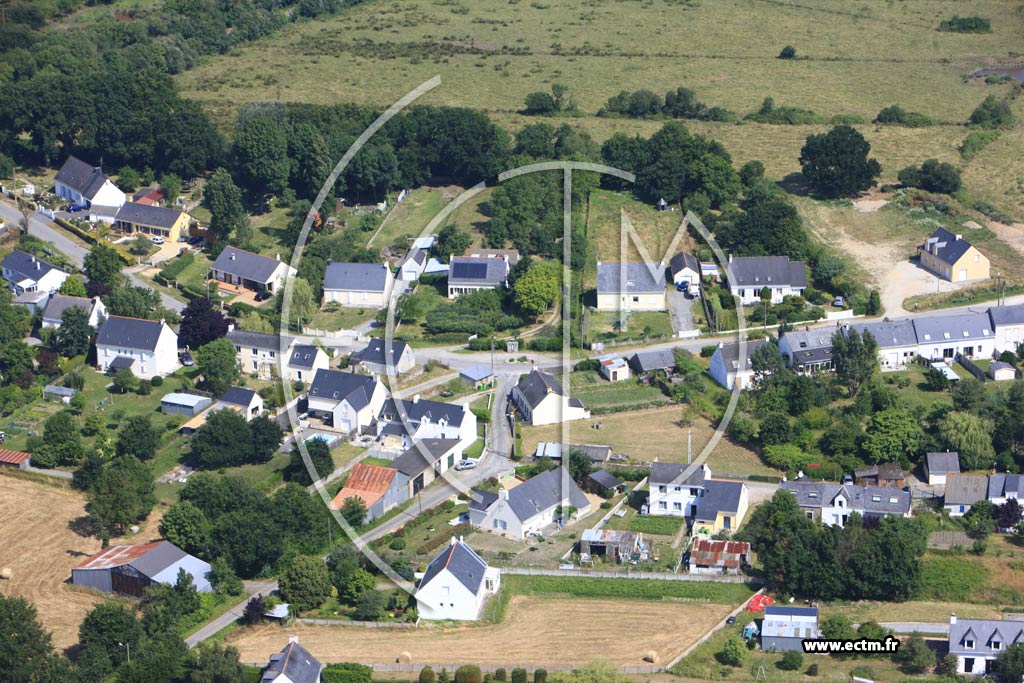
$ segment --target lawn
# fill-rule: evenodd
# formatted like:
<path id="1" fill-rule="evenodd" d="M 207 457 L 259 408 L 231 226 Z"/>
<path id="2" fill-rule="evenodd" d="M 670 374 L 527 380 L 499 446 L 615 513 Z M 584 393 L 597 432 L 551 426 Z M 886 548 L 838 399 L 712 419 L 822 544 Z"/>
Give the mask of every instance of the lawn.
<path id="1" fill-rule="evenodd" d="M 959 126 L 987 93 L 1006 94 L 1010 85 L 985 86 L 963 75 L 1018 51 L 1024 19 L 1010 0 L 977 0 L 969 10 L 992 19 L 993 33 L 972 35 L 936 32 L 939 21 L 953 14 L 948 3 L 939 0 L 851 5 L 840 0 L 807 3 L 728 0 L 712 3 L 684 3 L 657 0 L 643 5 L 643 21 L 636 21 L 637 8 L 628 2 L 594 6 L 584 2 L 510 4 L 502 0 L 481 0 L 475 3 L 367 3 L 321 21 L 297 22 L 270 37 L 202 61 L 197 67 L 176 77 L 186 94 L 199 100 L 225 129 L 233 123 L 237 108 L 245 102 L 269 100 L 326 103 L 354 101 L 385 107 L 431 76 L 440 75 L 443 83 L 418 101 L 487 109 L 513 131 L 528 120 L 516 114 L 527 94 L 563 82 L 585 116 L 575 121 L 601 141 L 617 130 L 648 133 L 661 123 L 593 118 L 593 113 L 614 93 L 644 87 L 661 93 L 681 85 L 694 89 L 701 101 L 745 114 L 757 109 L 767 95 L 778 103 L 809 108 L 823 115 L 854 114 L 869 122 L 881 108 L 895 103 L 938 119 L 940 125 L 916 129 L 862 124 L 888 179 L 907 164 L 931 157 L 959 161 L 957 147 L 967 132 Z M 689 128 L 719 138 L 740 164 L 753 157 L 765 160 L 770 174 L 778 178 L 797 169 L 799 149 L 807 135 L 825 127 L 691 123 Z M 966 165 L 967 186 L 991 201 L 1023 206 L 1016 180 L 1024 174 L 1024 158 L 1013 152 L 1021 147 L 1024 134 L 1019 128 L 1003 136 Z M 788 42 L 797 47 L 798 60 L 777 60 L 780 47 Z M 650 31 L 649 26 L 678 27 L 674 30 Z"/>
<path id="2" fill-rule="evenodd" d="M 289 221 L 288 213 L 290 208 L 277 206 L 277 201 L 272 200 L 267 212 L 250 216 L 250 222 L 253 233 L 253 243 L 246 248 L 250 250 L 268 257 L 290 260 L 292 250 L 295 245 L 284 242 L 282 238 Z"/>
<path id="3" fill-rule="evenodd" d="M 687 463 L 687 434 L 692 429 L 692 458 L 697 457 L 714 432 L 710 423 L 700 417 L 687 426 L 681 426 L 679 422 L 683 410 L 678 407 L 665 407 L 638 411 L 623 412 L 583 421 L 570 422 L 565 425 L 569 430 L 569 443 L 605 444 L 612 447 L 613 451 L 627 454 L 633 461 L 650 462 L 656 458 L 664 462 Z M 781 473 L 763 464 L 757 454 L 723 437 L 706 461 L 715 475 L 737 474 L 777 476 Z M 538 427 L 522 426 L 524 452 L 533 454 L 539 441 L 561 441 L 561 424 Z M 599 430 L 591 428 L 596 423 L 602 424 Z M 643 434 L 643 439 L 638 442 L 637 434 Z"/>
<path id="4" fill-rule="evenodd" d="M 669 312 L 634 312 L 625 314 L 625 324 L 620 323 L 620 313 L 615 311 L 600 311 L 592 310 L 587 313 L 587 336 L 590 341 L 612 342 L 635 341 L 658 338 L 672 337 L 673 331 Z"/>
<path id="5" fill-rule="evenodd" d="M 379 310 L 371 308 L 359 308 L 329 305 L 321 309 L 313 318 L 307 327 L 314 329 L 329 331 L 350 330 L 375 319 Z"/>
<path id="6" fill-rule="evenodd" d="M 681 240 L 672 253 L 667 253 L 682 224 L 683 215 L 677 211 L 659 211 L 652 205 L 639 201 L 626 192 L 601 190 L 590 195 L 587 223 L 588 237 L 594 248 L 597 261 L 646 261 L 631 237 L 627 239 L 626 252 L 622 253 L 621 247 L 622 231 L 622 212 L 624 212 L 651 262 L 667 262 L 677 252 L 691 247 L 691 241 L 684 230 Z"/>
<path id="7" fill-rule="evenodd" d="M 439 213 L 448 199 L 457 192 L 458 188 L 451 190 L 444 188 L 425 186 L 413 190 L 399 203 L 392 208 L 381 228 L 370 236 L 367 246 L 383 249 L 392 245 L 400 246 L 403 251 L 409 246 L 406 238 L 419 236 L 431 219 Z M 394 197 L 388 197 L 392 202 Z"/>

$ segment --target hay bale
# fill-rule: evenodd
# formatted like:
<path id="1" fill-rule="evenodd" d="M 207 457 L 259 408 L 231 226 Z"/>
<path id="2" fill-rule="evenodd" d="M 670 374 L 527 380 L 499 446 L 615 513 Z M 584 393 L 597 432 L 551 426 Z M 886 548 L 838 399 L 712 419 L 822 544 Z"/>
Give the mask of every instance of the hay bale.
<path id="1" fill-rule="evenodd" d="M 412 658 L 411 654 L 407 651 L 402 651 L 398 656 L 396 660 L 397 663 L 408 664 L 412 662 Z"/>
<path id="2" fill-rule="evenodd" d="M 657 653 L 653 650 L 649 650 L 644 654 L 643 660 L 651 664 L 658 664 L 658 658 Z"/>
<path id="3" fill-rule="evenodd" d="M 0 579 L 10 580 L 13 576 L 13 570 L 9 567 L 3 567 L 0 571 Z"/>

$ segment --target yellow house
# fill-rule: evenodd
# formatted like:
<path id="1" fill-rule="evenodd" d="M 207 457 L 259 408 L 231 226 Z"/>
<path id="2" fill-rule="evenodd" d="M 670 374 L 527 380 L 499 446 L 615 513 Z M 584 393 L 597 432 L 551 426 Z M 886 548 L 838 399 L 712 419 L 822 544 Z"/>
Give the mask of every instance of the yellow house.
<path id="1" fill-rule="evenodd" d="M 693 524 L 693 533 L 712 535 L 724 530 L 735 532 L 742 523 L 748 508 L 748 490 L 744 483 L 718 480 L 710 480 L 705 483 L 703 495 L 698 499 Z"/>
<path id="2" fill-rule="evenodd" d="M 656 263 L 626 262 L 597 262 L 597 310 L 621 312 L 638 311 L 666 311 L 664 266 Z"/>
<path id="3" fill-rule="evenodd" d="M 186 236 L 191 220 L 190 214 L 174 209 L 166 208 L 132 202 L 127 202 L 118 211 L 115 218 L 115 229 L 128 234 L 137 233 L 163 238 L 174 243 Z"/>
<path id="4" fill-rule="evenodd" d="M 952 282 L 966 282 L 990 279 L 990 260 L 960 235 L 951 233 L 943 228 L 938 228 L 918 249 L 921 265 L 942 278 Z"/>

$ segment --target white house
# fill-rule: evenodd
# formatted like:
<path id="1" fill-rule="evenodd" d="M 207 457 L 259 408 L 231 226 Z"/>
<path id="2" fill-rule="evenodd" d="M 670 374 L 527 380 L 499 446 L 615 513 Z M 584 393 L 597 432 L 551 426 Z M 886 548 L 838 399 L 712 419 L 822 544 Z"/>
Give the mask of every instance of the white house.
<path id="1" fill-rule="evenodd" d="M 398 262 L 398 276 L 401 281 L 410 282 L 418 280 L 425 270 L 428 256 L 427 251 L 419 248 L 413 248 Z"/>
<path id="2" fill-rule="evenodd" d="M 673 282 L 677 287 L 683 285 L 689 294 L 694 295 L 699 294 L 701 279 L 701 265 L 695 256 L 687 252 L 680 252 L 673 257 L 670 261 L 670 271 L 672 276 Z"/>
<path id="3" fill-rule="evenodd" d="M 957 452 L 947 452 L 933 452 L 927 453 L 924 465 L 924 471 L 927 478 L 928 485 L 935 486 L 945 486 L 947 482 L 947 475 L 960 473 L 959 457 Z"/>
<path id="4" fill-rule="evenodd" d="M 236 359 L 243 374 L 255 374 L 260 379 L 268 379 L 278 374 L 279 358 L 281 351 L 281 341 L 280 335 L 250 332 L 237 328 L 233 328 L 225 336 L 236 348 Z M 285 341 L 286 349 L 289 342 Z"/>
<path id="5" fill-rule="evenodd" d="M 1008 351 L 1015 352 L 1018 346 L 1024 342 L 1024 304 L 990 307 L 988 311 L 995 335 L 995 347 L 997 352 Z"/>
<path id="6" fill-rule="evenodd" d="M 987 499 L 995 505 L 1002 505 L 1011 499 L 1019 499 L 1024 491 L 1024 475 L 1016 474 L 995 473 L 988 476 L 988 486 Z"/>
<path id="7" fill-rule="evenodd" d="M 487 598 L 497 592 L 500 586 L 500 569 L 491 567 L 462 540 L 453 537 L 450 544 L 429 564 L 416 589 L 417 611 L 421 619 L 432 620 L 456 620 L 469 621 L 479 619 Z"/>
<path id="8" fill-rule="evenodd" d="M 384 339 L 372 338 L 366 347 L 355 352 L 350 355 L 350 363 L 354 365 L 359 369 L 370 374 L 386 376 L 393 375 L 398 375 L 409 372 L 416 364 L 415 357 L 412 347 L 405 342 L 394 340 L 391 344 L 390 352 L 386 357 L 385 350 L 387 345 Z"/>
<path id="9" fill-rule="evenodd" d="M 714 380 L 726 389 L 731 390 L 738 385 L 740 389 L 746 389 L 752 384 L 754 373 L 751 362 L 751 357 L 756 350 L 769 342 L 762 340 L 750 340 L 746 342 L 745 356 L 740 358 L 740 343 L 728 344 L 720 343 L 710 360 L 708 373 Z"/>
<path id="10" fill-rule="evenodd" d="M 597 310 L 613 312 L 656 311 L 666 311 L 664 272 L 663 264 L 657 263 L 627 262 L 599 262 L 597 264 Z"/>
<path id="11" fill-rule="evenodd" d="M 518 540 L 525 540 L 528 535 L 542 535 L 547 528 L 559 528 L 567 523 L 566 508 L 575 508 L 574 516 L 579 519 L 591 511 L 590 501 L 563 466 L 535 476 L 511 489 L 500 488 L 497 494 L 474 491 L 470 507 L 470 521 L 474 526 Z"/>
<path id="12" fill-rule="evenodd" d="M 803 262 L 793 261 L 784 256 L 734 257 L 730 254 L 729 265 L 733 279 L 728 283 L 733 295 L 738 297 L 744 305 L 759 303 L 761 299 L 761 293 L 764 288 L 768 288 L 771 294 L 770 302 L 774 304 L 781 303 L 786 296 L 796 295 L 801 296 L 807 287 L 806 267 Z"/>
<path id="13" fill-rule="evenodd" d="M 378 434 L 383 446 L 390 450 L 409 448 L 414 442 L 431 439 L 454 440 L 458 444 L 451 449 L 459 459 L 463 451 L 477 440 L 477 417 L 469 408 L 467 403 L 447 403 L 422 399 L 417 393 L 411 400 L 395 399 L 385 400 L 377 418 Z"/>
<path id="14" fill-rule="evenodd" d="M 293 381 L 310 382 L 318 370 L 329 368 L 329 359 L 326 353 L 322 348 L 312 345 L 300 344 L 293 342 L 287 353 L 283 374 L 286 381 Z"/>
<path id="15" fill-rule="evenodd" d="M 931 360 L 951 360 L 960 354 L 969 358 L 990 358 L 994 352 L 996 339 L 988 312 L 963 314 L 914 319 L 913 323 L 918 343 L 918 353 L 925 358 Z"/>
<path id="16" fill-rule="evenodd" d="M 115 213 L 126 201 L 126 196 L 102 171 L 99 167 L 93 167 L 73 156 L 69 156 L 55 177 L 55 194 L 72 203 L 89 209 L 94 205 L 113 209 Z"/>
<path id="17" fill-rule="evenodd" d="M 812 481 L 805 479 L 798 479 L 793 481 L 784 481 L 779 488 L 791 492 L 796 498 L 801 510 L 811 519 L 819 520 L 823 524 L 829 526 L 844 526 L 854 511 L 864 517 L 898 516 L 903 517 L 911 517 L 911 495 L 909 491 L 887 487 L 854 485 Z"/>
<path id="18" fill-rule="evenodd" d="M 62 318 L 65 311 L 74 308 L 79 308 L 87 312 L 89 325 L 97 329 L 106 317 L 106 308 L 99 297 L 89 298 L 69 296 L 60 294 L 54 294 L 44 308 L 40 327 L 59 329 L 62 323 Z"/>
<path id="19" fill-rule="evenodd" d="M 448 290 L 447 295 L 449 299 L 455 299 L 462 294 L 488 289 L 507 286 L 508 275 L 510 271 L 510 265 L 507 256 L 461 256 L 451 258 L 448 273 Z"/>
<path id="20" fill-rule="evenodd" d="M 653 462 L 651 468 L 649 483 L 648 514 L 660 516 L 693 517 L 698 501 L 704 493 L 705 483 L 711 476 L 710 467 L 704 465 L 691 469 L 688 465 L 660 462 Z"/>
<path id="21" fill-rule="evenodd" d="M 810 374 L 834 369 L 834 362 L 832 356 L 832 337 L 837 331 L 833 328 L 816 328 L 801 330 L 792 330 L 784 333 L 780 338 L 778 344 L 779 351 L 786 359 L 786 365 L 797 374 Z"/>
<path id="22" fill-rule="evenodd" d="M 287 645 L 278 653 L 271 655 L 270 659 L 260 678 L 260 683 L 320 683 L 323 665 L 298 643 L 297 637 L 291 636 Z"/>
<path id="23" fill-rule="evenodd" d="M 35 292 L 56 292 L 67 278 L 69 274 L 56 266 L 31 254 L 16 249 L 1 262 L 3 276 L 12 290 L 16 295 Z"/>
<path id="24" fill-rule="evenodd" d="M 867 332 L 873 336 L 878 346 L 879 361 L 882 368 L 902 368 L 911 363 L 919 352 L 918 337 L 912 320 L 884 321 L 844 326 L 841 330 L 846 334 L 852 331 Z"/>
<path id="25" fill-rule="evenodd" d="M 153 321 L 109 315 L 104 321 L 96 337 L 97 363 L 100 370 L 105 372 L 129 369 L 135 376 L 144 379 L 171 374 L 180 367 L 177 350 L 177 335 L 163 320 Z"/>
<path id="26" fill-rule="evenodd" d="M 226 408 L 236 409 L 248 422 L 261 415 L 264 409 L 264 400 L 255 390 L 238 387 L 231 387 L 219 398 L 213 408 L 214 410 Z"/>
<path id="27" fill-rule="evenodd" d="M 393 286 L 394 277 L 390 267 L 385 264 L 331 262 L 326 266 L 323 295 L 323 303 L 335 302 L 345 307 L 372 308 L 382 308 L 388 305 Z"/>
<path id="28" fill-rule="evenodd" d="M 231 246 L 226 246 L 211 266 L 211 278 L 219 282 L 255 291 L 277 292 L 283 289 L 286 279 L 295 276 L 298 271 L 276 258 L 267 257 Z"/>
<path id="29" fill-rule="evenodd" d="M 343 432 L 361 432 L 369 427 L 379 413 L 385 401 L 387 393 L 384 387 L 376 377 L 328 369 L 321 369 L 316 372 L 308 392 L 308 413 L 322 419 L 326 425 Z"/>
<path id="30" fill-rule="evenodd" d="M 987 499 L 988 493 L 988 476 L 984 474 L 973 474 L 949 473 L 946 478 L 943 501 L 943 507 L 951 517 L 960 517 L 966 515 L 974 504 Z"/>
<path id="31" fill-rule="evenodd" d="M 1011 645 L 1024 641 L 1024 622 L 983 619 L 958 619 L 955 614 L 951 614 L 949 621 L 948 650 L 950 655 L 955 656 L 957 661 L 957 674 L 989 675 L 993 673 L 995 662 L 999 655 Z"/>
<path id="32" fill-rule="evenodd" d="M 558 423 L 580 419 L 589 419 L 590 412 L 579 399 L 567 397 L 560 383 L 551 373 L 535 369 L 528 374 L 523 376 L 511 390 L 510 399 L 522 415 L 523 420 L 534 426 Z"/>

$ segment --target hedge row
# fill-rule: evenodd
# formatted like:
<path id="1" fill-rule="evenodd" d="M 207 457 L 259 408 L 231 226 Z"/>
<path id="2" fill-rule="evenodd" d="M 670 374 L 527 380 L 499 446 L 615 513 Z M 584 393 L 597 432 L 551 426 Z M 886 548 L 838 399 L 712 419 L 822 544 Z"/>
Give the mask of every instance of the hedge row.
<path id="1" fill-rule="evenodd" d="M 322 671 L 320 678 L 323 683 L 372 683 L 373 677 L 373 670 L 368 666 L 352 663 L 338 663 L 326 665 Z"/>
<path id="2" fill-rule="evenodd" d="M 90 233 L 81 229 L 76 225 L 65 219 L 58 217 L 53 220 L 56 224 L 77 236 L 81 239 L 91 244 L 99 244 L 98 238 Z M 122 248 L 117 245 L 107 243 L 108 246 L 115 250 L 122 262 L 127 265 L 135 265 L 135 259 Z"/>
<path id="3" fill-rule="evenodd" d="M 665 398 L 661 399 L 655 399 L 644 402 L 638 402 L 609 406 L 599 406 L 591 408 L 592 415 L 605 415 L 631 411 L 635 411 L 663 407 L 673 403 L 671 399 Z"/>
<path id="4" fill-rule="evenodd" d="M 469 535 L 473 530 L 472 526 L 464 523 L 451 528 L 423 543 L 415 552 L 419 555 L 428 555 L 449 542 L 452 537 L 457 537 Z"/>
<path id="5" fill-rule="evenodd" d="M 176 280 L 183 271 L 195 261 L 195 255 L 192 251 L 188 251 L 183 254 L 171 262 L 159 272 L 156 279 L 163 279 L 161 283 L 166 285 L 169 281 Z"/>

